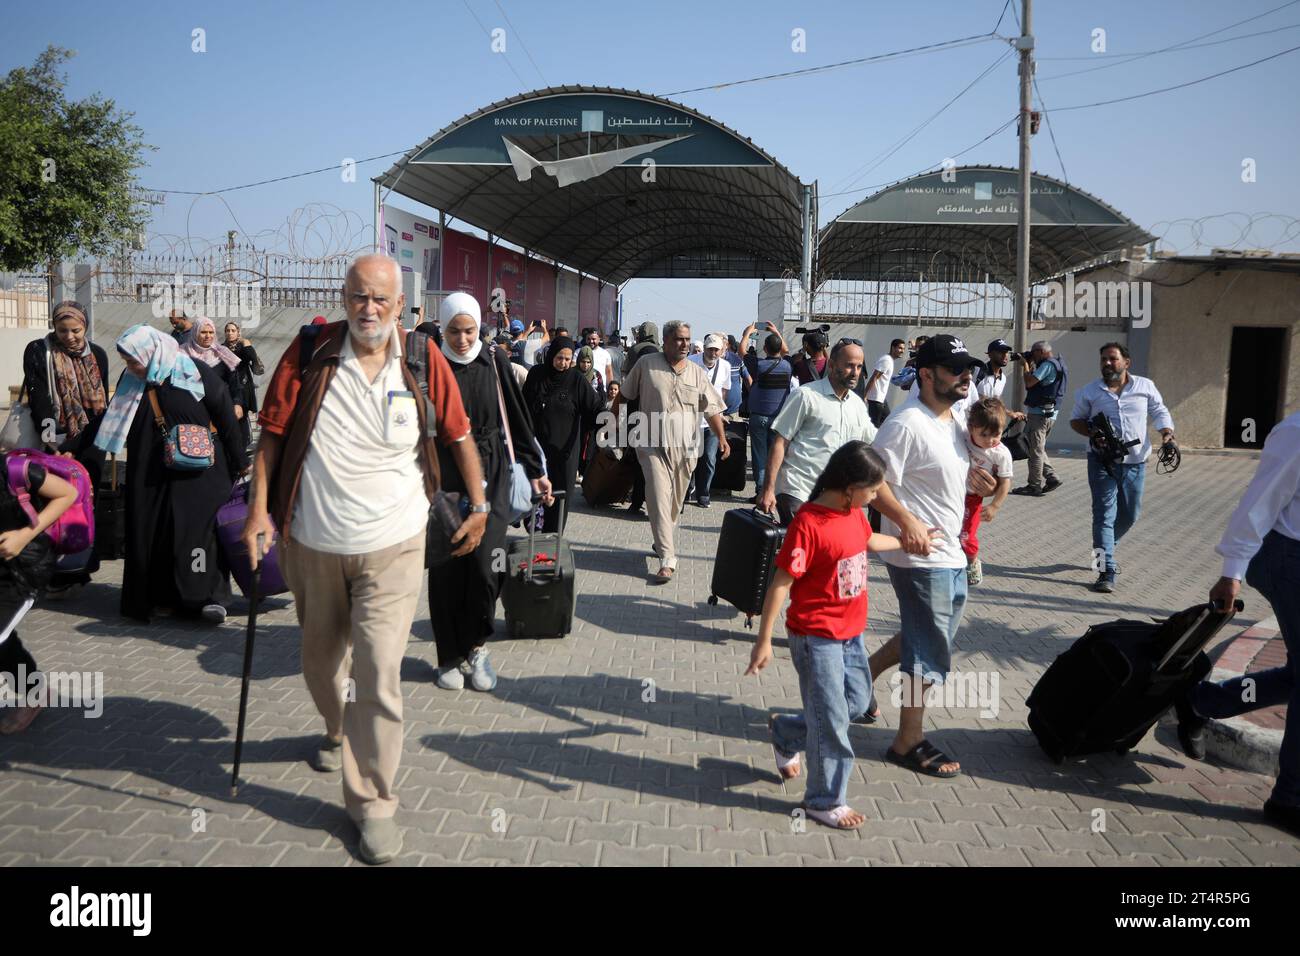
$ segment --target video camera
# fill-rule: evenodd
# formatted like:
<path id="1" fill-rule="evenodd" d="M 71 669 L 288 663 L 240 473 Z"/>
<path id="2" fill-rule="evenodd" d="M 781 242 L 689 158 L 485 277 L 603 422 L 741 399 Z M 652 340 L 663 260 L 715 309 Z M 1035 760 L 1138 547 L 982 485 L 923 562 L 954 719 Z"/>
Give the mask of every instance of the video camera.
<path id="1" fill-rule="evenodd" d="M 1129 449 L 1141 443 L 1141 439 L 1134 439 L 1124 442 L 1115 433 L 1110 421 L 1103 413 L 1099 413 L 1089 421 L 1092 444 L 1107 471 L 1114 477 L 1113 465 L 1126 457 Z"/>
<path id="2" fill-rule="evenodd" d="M 827 348 L 829 344 L 829 338 L 828 334 L 832 328 L 829 324 L 820 324 L 819 326 L 813 327 L 797 327 L 795 330 L 796 334 L 803 335 L 811 334 L 817 336 L 818 347 L 823 350 Z"/>

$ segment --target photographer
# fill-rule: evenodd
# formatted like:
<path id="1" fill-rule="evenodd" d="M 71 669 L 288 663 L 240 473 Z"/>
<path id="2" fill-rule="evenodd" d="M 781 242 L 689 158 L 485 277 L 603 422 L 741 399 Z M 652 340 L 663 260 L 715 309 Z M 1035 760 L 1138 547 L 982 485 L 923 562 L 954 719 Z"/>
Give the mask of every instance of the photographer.
<path id="1" fill-rule="evenodd" d="M 1109 342 L 1100 348 L 1101 377 L 1079 390 L 1071 417 L 1071 429 L 1091 439 L 1087 462 L 1089 484 L 1092 494 L 1092 539 L 1094 559 L 1099 576 L 1092 589 L 1101 593 L 1113 593 L 1118 568 L 1114 559 L 1114 548 L 1138 518 L 1144 485 L 1145 469 L 1151 448 L 1147 425 L 1148 419 L 1161 433 L 1165 446 L 1174 443 L 1173 420 L 1152 380 L 1129 373 L 1130 359 L 1126 346 Z M 1092 421 L 1099 415 L 1108 423 L 1117 441 L 1115 447 L 1107 448 L 1103 433 Z"/>
<path id="2" fill-rule="evenodd" d="M 1057 476 L 1047 456 L 1046 444 L 1058 413 L 1058 405 L 1065 397 L 1068 373 L 1063 362 L 1053 356 L 1051 344 L 1045 341 L 1035 342 L 1029 355 L 1010 354 L 1011 361 L 1023 361 L 1022 375 L 1026 391 L 1025 408 L 1027 419 L 1024 435 L 1028 448 L 1028 476 L 1026 485 L 1012 490 L 1012 494 L 1039 497 L 1059 487 L 1062 482 Z"/>
<path id="3" fill-rule="evenodd" d="M 800 386 L 824 379 L 827 373 L 828 357 L 828 338 L 829 324 L 819 329 L 795 329 L 803 334 L 803 349 L 791 364 Z"/>

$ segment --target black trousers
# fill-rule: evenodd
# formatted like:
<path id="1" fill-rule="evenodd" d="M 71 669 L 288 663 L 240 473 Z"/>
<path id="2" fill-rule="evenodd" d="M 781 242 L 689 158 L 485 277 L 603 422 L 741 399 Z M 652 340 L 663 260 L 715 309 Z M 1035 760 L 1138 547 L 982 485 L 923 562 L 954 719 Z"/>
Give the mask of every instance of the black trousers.
<path id="1" fill-rule="evenodd" d="M 792 523 L 795 513 L 804 505 L 804 501 L 787 494 L 778 494 L 775 499 L 781 526 L 788 527 Z"/>
<path id="2" fill-rule="evenodd" d="M 868 400 L 867 402 L 869 417 L 875 427 L 879 428 L 883 423 L 890 411 L 887 402 L 880 402 Z"/>
<path id="3" fill-rule="evenodd" d="M 637 511 L 644 505 L 646 492 L 645 477 L 638 457 L 632 449 L 626 449 L 624 461 L 630 456 L 634 472 L 633 483 L 628 510 Z"/>
<path id="4" fill-rule="evenodd" d="M 506 526 L 505 519 L 495 511 L 489 514 L 484 535 L 477 548 L 469 554 L 452 559 L 429 570 L 428 591 L 430 617 L 440 668 L 452 667 L 465 660 L 493 634 L 497 600 L 504 574 Z"/>

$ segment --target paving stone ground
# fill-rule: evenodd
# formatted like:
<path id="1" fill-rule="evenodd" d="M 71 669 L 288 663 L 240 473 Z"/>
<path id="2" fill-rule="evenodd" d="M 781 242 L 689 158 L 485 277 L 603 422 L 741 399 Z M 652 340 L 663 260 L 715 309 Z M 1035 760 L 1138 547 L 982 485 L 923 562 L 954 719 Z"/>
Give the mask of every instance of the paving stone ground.
<path id="1" fill-rule="evenodd" d="M 1126 758 L 1108 755 L 1056 767 L 1041 754 L 1026 726 L 1025 698 L 1044 668 L 1091 624 L 1120 616 L 1161 615 L 1201 600 L 1219 572 L 1213 545 L 1256 464 L 1248 458 L 1188 455 L 1176 476 L 1149 475 L 1143 515 L 1119 553 L 1124 572 L 1112 597 L 1091 593 L 1088 490 L 1079 458 L 1057 461 L 1066 485 L 1045 499 L 1012 498 L 997 520 L 983 529 L 985 583 L 973 592 L 955 654 L 958 669 L 998 681 L 996 715 L 983 717 L 978 706 L 930 710 L 931 739 L 962 761 L 966 773 L 952 781 L 923 778 L 881 760 L 897 722 L 887 680 L 878 681 L 885 718 L 850 732 L 859 757 L 849 793 L 868 821 L 857 833 L 833 832 L 793 816 L 803 792 L 775 777 L 765 726 L 769 712 L 799 708 L 796 678 L 779 630 L 776 662 L 759 678 L 743 678 L 753 636 L 730 609 L 706 604 L 718 528 L 725 508 L 745 505 L 720 496 L 709 511 L 691 507 L 682 518 L 678 580 L 660 588 L 647 583 L 649 530 L 645 521 L 579 506 L 569 526 L 581 575 L 575 630 L 565 641 L 496 641 L 490 646 L 502 680 L 492 695 L 437 690 L 427 611 L 420 613 L 403 667 L 406 741 L 399 780 L 407 864 L 858 865 L 1196 866 L 1300 864 L 1300 842 L 1264 823 L 1259 810 L 1272 785 L 1267 777 L 1185 760 L 1168 728 L 1160 727 Z M 74 604 L 49 603 L 33 611 L 21 631 L 44 670 L 103 671 L 106 701 L 98 720 L 70 710 L 45 712 L 22 737 L 0 739 L 0 864 L 164 864 L 357 865 L 355 835 L 342 810 L 339 778 L 314 773 L 305 763 L 322 728 L 299 673 L 298 634 L 287 595 L 261 614 L 242 788 L 237 799 L 228 794 L 247 606 L 240 600 L 219 629 L 168 620 L 143 628 L 117 617 L 119 563 L 112 563 Z M 870 645 L 877 646 L 897 624 L 897 606 L 880 564 L 872 561 Z M 1248 588 L 1241 627 L 1271 614 L 1261 598 Z"/>

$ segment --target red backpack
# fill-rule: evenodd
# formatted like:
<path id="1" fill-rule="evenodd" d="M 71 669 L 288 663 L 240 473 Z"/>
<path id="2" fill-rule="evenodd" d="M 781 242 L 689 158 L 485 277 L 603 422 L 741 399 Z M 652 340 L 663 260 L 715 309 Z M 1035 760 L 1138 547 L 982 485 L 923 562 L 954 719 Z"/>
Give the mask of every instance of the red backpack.
<path id="1" fill-rule="evenodd" d="M 28 477 L 28 467 L 33 462 L 72 485 L 77 491 L 77 501 L 46 530 L 57 554 L 76 554 L 90 549 L 94 542 L 94 521 L 93 492 L 86 468 L 74 459 L 27 449 L 18 449 L 5 454 L 7 486 L 26 514 L 31 526 L 35 527 L 39 521 L 39 515 L 31 500 L 32 491 Z"/>

